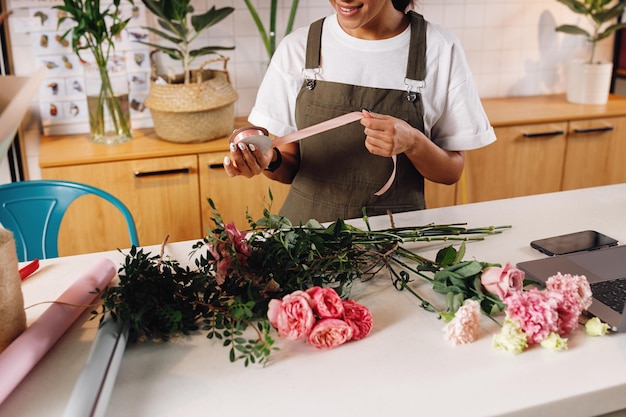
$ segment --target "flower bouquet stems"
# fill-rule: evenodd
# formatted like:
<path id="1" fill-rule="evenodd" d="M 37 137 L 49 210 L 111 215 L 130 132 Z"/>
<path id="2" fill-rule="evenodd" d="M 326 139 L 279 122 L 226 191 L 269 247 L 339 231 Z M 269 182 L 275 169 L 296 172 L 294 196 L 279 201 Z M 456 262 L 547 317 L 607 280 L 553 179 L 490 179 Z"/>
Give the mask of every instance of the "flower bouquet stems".
<path id="1" fill-rule="evenodd" d="M 113 75 L 109 74 L 109 67 L 106 59 L 97 59 L 96 70 L 86 68 L 86 78 L 88 95 L 87 96 L 91 137 L 93 142 L 111 144 L 124 142 L 130 140 L 132 135 L 128 102 L 128 86 L 125 71 Z M 96 90 L 95 96 L 88 93 Z M 115 84 L 110 78 L 115 76 Z"/>

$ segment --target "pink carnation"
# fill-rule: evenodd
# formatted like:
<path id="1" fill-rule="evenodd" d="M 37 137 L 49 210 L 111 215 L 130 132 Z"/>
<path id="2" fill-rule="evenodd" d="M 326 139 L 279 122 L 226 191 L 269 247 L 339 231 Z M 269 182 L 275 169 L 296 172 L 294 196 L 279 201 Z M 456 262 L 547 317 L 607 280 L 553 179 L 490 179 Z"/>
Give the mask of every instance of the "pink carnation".
<path id="1" fill-rule="evenodd" d="M 587 278 L 583 275 L 574 275 L 557 273 L 557 274 L 549 278 L 546 283 L 547 290 L 548 289 L 564 293 L 570 293 L 576 298 L 581 311 L 588 309 L 592 302 L 592 292 Z"/>
<path id="2" fill-rule="evenodd" d="M 490 267 L 485 269 L 481 275 L 481 282 L 486 291 L 497 296 L 502 300 L 503 300 L 511 294 L 522 290 L 524 277 L 524 272 L 514 267 L 508 262 L 502 267 Z"/>
<path id="3" fill-rule="evenodd" d="M 561 294 L 553 291 L 539 291 L 536 287 L 527 291 L 514 293 L 507 297 L 504 301 L 507 306 L 507 315 L 510 319 L 518 322 L 525 333 L 529 344 L 539 343 L 551 333 L 558 331 L 559 315 L 556 309 L 563 297 Z"/>
<path id="4" fill-rule="evenodd" d="M 579 298 L 573 292 L 567 292 L 563 293 L 552 290 L 546 290 L 563 296 L 558 299 L 557 311 L 559 318 L 557 324 L 557 333 L 561 336 L 567 335 L 577 327 L 579 323 L 579 318 L 582 311 L 579 302 Z"/>
<path id="5" fill-rule="evenodd" d="M 342 318 L 344 314 L 344 307 L 341 299 L 335 290 L 331 288 L 315 286 L 306 290 L 306 293 L 311 296 L 313 303 L 313 308 L 315 313 L 320 318 Z"/>
<path id="6" fill-rule="evenodd" d="M 444 328 L 446 338 L 451 341 L 456 345 L 470 343 L 476 340 L 480 327 L 480 305 L 476 300 L 466 299 L 464 303 L 457 311 L 454 317 Z"/>
<path id="7" fill-rule="evenodd" d="M 352 338 L 353 332 L 352 327 L 342 320 L 330 318 L 326 318 L 318 321 L 313 328 L 307 338 L 307 342 L 319 349 L 328 349 L 336 347 L 348 341 Z"/>
<path id="8" fill-rule="evenodd" d="M 351 300 L 343 301 L 344 311 L 344 320 L 352 329 L 352 340 L 359 340 L 369 335 L 373 326 L 373 318 L 369 309 L 361 304 Z"/>
<path id="9" fill-rule="evenodd" d="M 296 291 L 287 295 L 281 300 L 276 299 L 270 300 L 268 308 L 268 318 L 273 327 L 277 329 L 279 336 L 291 340 L 298 340 L 308 336 L 315 323 L 315 319 L 312 307 L 312 301 L 310 296 L 303 291 Z"/>

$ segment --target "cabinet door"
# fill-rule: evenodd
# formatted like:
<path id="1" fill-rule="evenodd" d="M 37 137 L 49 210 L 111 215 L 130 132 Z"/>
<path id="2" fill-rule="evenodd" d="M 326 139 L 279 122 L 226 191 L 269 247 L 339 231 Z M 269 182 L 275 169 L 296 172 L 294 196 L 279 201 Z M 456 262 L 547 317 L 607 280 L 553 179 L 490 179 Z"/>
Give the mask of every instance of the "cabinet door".
<path id="1" fill-rule="evenodd" d="M 483 148 L 466 152 L 466 163 L 465 172 L 468 202 L 475 202 L 560 191 L 566 142 L 567 123 L 558 123 L 534 124 L 495 128 L 497 141 Z"/>
<path id="2" fill-rule="evenodd" d="M 161 243 L 168 234 L 170 242 L 202 238 L 198 184 L 197 155 L 184 156 L 91 164 L 42 169 L 42 176 L 47 179 L 60 179 L 81 182 L 104 189 L 122 200 L 132 213 L 138 230 L 139 242 L 142 246 Z M 126 226 L 121 216 L 113 207 L 92 196 L 86 196 L 80 198 L 71 205 L 62 223 L 59 239 L 59 255 L 66 255 L 130 247 Z"/>
<path id="3" fill-rule="evenodd" d="M 571 122 L 568 135 L 566 156 L 563 180 L 563 189 L 565 190 L 605 185 L 626 182 L 626 117 L 598 119 Z"/>
<path id="4" fill-rule="evenodd" d="M 426 208 L 435 208 L 455 205 L 462 202 L 461 197 L 457 196 L 462 192 L 463 179 L 456 184 L 448 185 L 432 182 L 428 180 L 425 180 L 424 191 L 425 192 Z"/>
<path id="5" fill-rule="evenodd" d="M 223 166 L 224 152 L 199 154 L 200 178 L 200 195 L 203 232 L 216 227 L 212 220 L 213 216 L 212 210 L 208 203 L 209 198 L 213 201 L 224 222 L 228 223 L 234 221 L 236 226 L 241 230 L 247 229 L 249 225 L 246 219 L 246 210 L 255 221 L 263 216 L 263 208 L 268 206 L 270 188 L 273 198 L 271 213 L 277 213 L 284 201 L 289 190 L 289 185 L 270 180 L 263 175 L 259 175 L 249 179 L 241 176 L 231 178 L 225 172 Z"/>

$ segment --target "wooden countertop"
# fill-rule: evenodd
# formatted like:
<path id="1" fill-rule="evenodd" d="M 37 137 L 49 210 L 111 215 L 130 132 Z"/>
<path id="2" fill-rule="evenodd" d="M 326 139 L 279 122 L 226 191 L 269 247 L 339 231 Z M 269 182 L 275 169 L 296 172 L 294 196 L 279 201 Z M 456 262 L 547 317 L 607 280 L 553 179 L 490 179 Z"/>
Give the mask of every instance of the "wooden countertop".
<path id="1" fill-rule="evenodd" d="M 158 138 L 152 129 L 136 129 L 132 140 L 126 143 L 113 146 L 93 144 L 89 140 L 88 135 L 42 136 L 40 145 L 39 162 L 41 168 L 149 158 L 227 151 L 229 138 L 225 137 L 206 142 L 185 144 L 169 142 Z M 491 98 L 481 100 L 490 121 L 494 127 L 503 127 L 515 125 L 555 122 L 584 119 L 626 116 L 626 97 L 611 95 L 606 105 L 581 105 L 567 102 L 565 95 L 542 95 L 538 96 Z M 238 117 L 235 122 L 236 127 L 246 126 L 247 122 L 245 117 Z"/>
<path id="2" fill-rule="evenodd" d="M 228 150 L 228 136 L 200 143 L 178 143 L 166 141 L 158 138 L 152 129 L 133 129 L 133 139 L 125 143 L 112 146 L 91 143 L 88 135 L 42 136 L 40 144 L 39 159 L 40 168 L 47 168 L 71 165 L 107 162 L 126 160 L 185 155 L 215 152 L 220 152 Z M 235 127 L 246 126 L 246 118 L 236 118 Z"/>
<path id="3" fill-rule="evenodd" d="M 606 105 L 584 105 L 567 102 L 565 95 L 540 95 L 542 96 L 510 97 L 483 99 L 482 102 L 489 119 L 493 127 L 501 127 L 524 124 L 545 123 L 584 119 L 626 116 L 626 97 L 611 95 Z"/>

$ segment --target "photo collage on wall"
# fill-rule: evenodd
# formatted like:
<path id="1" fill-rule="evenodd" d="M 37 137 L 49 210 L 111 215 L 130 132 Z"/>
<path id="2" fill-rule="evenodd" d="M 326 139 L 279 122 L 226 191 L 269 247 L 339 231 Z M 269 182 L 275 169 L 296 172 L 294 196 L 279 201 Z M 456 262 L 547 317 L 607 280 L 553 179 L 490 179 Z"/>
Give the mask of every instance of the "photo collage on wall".
<path id="1" fill-rule="evenodd" d="M 89 133 L 87 99 L 83 64 L 71 48 L 71 33 L 63 40 L 62 35 L 75 24 L 71 19 L 66 19 L 58 28 L 58 22 L 63 12 L 49 6 L 28 8 L 31 25 L 29 32 L 31 45 L 38 62 L 49 70 L 42 84 L 39 97 L 40 111 L 44 135 L 51 135 Z M 148 31 L 143 28 L 146 24 L 146 8 L 142 5 L 125 5 L 119 7 L 123 19 L 132 18 L 119 38 L 115 40 L 115 49 L 109 61 L 115 63 L 115 68 L 125 68 L 129 85 L 129 102 L 132 128 L 153 127 L 149 110 L 145 107 L 144 102 L 148 95 L 150 84 L 150 51 L 148 47 L 135 41 L 148 38 Z M 88 49 L 80 53 L 85 60 L 91 55 Z M 103 3 L 102 7 L 108 6 Z"/>

